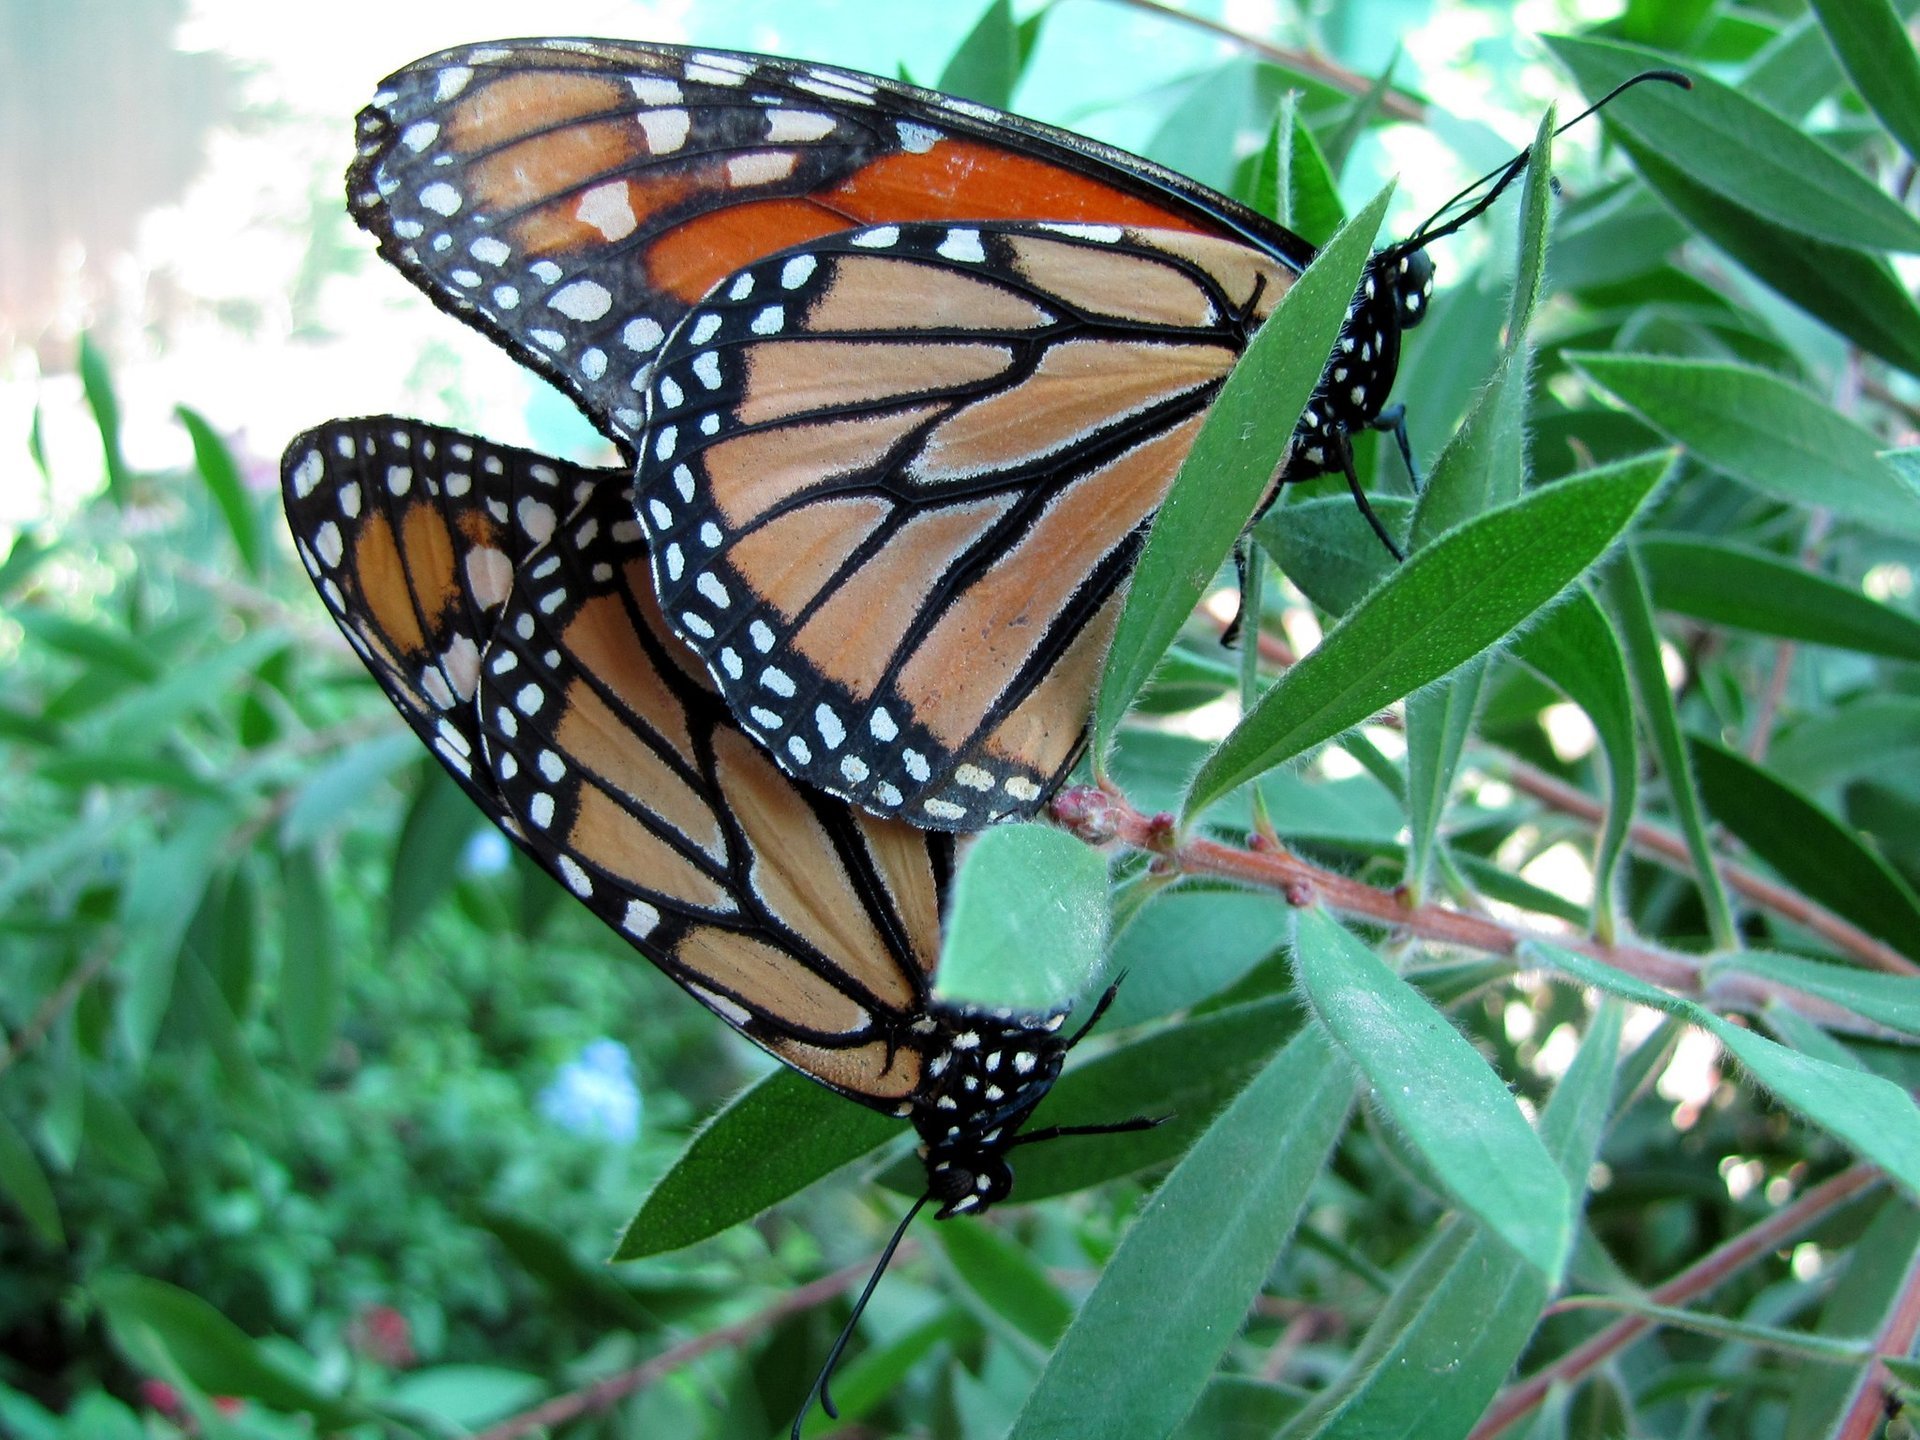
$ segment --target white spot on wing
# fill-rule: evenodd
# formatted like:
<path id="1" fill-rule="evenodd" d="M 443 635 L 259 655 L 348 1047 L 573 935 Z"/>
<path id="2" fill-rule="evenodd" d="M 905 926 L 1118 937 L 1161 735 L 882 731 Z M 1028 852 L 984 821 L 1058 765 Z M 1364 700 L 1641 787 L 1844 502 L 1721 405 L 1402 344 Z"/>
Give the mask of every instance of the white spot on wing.
<path id="1" fill-rule="evenodd" d="M 637 118 L 645 136 L 649 152 L 654 155 L 670 154 L 678 150 L 685 142 L 691 127 L 690 115 L 685 109 L 664 109 L 641 112 Z"/>
<path id="2" fill-rule="evenodd" d="M 582 194 L 575 208 L 575 218 L 597 230 L 607 241 L 619 241 L 633 233 L 637 226 L 637 220 L 633 211 L 626 182 L 621 180 L 597 186 Z"/>

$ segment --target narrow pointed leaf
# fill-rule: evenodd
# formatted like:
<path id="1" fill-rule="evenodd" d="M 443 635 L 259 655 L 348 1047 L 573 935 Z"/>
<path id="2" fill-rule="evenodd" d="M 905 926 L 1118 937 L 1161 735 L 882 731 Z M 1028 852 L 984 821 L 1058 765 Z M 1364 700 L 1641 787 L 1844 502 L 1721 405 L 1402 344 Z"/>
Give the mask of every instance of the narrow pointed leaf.
<path id="1" fill-rule="evenodd" d="M 1578 953 L 1543 942 L 1528 942 L 1521 951 L 1527 959 L 1627 1000 L 1667 1012 L 1712 1034 L 1758 1083 L 1784 1105 L 1824 1129 L 1863 1158 L 1882 1167 L 1912 1194 L 1920 1194 L 1920 1110 L 1909 1093 L 1887 1080 L 1800 1054 L 1720 1017 L 1710 1010 Z"/>
<path id="2" fill-rule="evenodd" d="M 1695 735 L 1689 744 L 1703 799 L 1711 813 L 1793 886 L 1909 955 L 1920 959 L 1920 899 L 1892 867 L 1848 826 L 1763 768 L 1713 741 Z"/>
<path id="3" fill-rule="evenodd" d="M 1835 581 L 1778 556 L 1725 542 L 1687 537 L 1650 535 L 1634 543 L 1648 574 L 1656 606 L 1698 619 L 1768 635 L 1912 661 L 1920 661 L 1920 619 L 1867 597 L 1857 588 Z"/>
<path id="4" fill-rule="evenodd" d="M 1390 192 L 1384 190 L 1337 235 L 1289 288 L 1227 378 L 1148 533 L 1108 655 L 1095 712 L 1093 755 L 1102 761 L 1121 718 L 1209 584 L 1283 460 L 1295 426 L 1319 378 L 1348 312 Z"/>
<path id="5" fill-rule="evenodd" d="M 1739 365 L 1659 357 L 1580 353 L 1568 357 L 1590 379 L 1696 458 L 1772 497 L 1794 504 L 1825 507 L 1840 517 L 1910 536 L 1920 536 L 1920 494 L 1902 482 L 1880 459 L 1877 439 L 1798 387 L 1764 372 Z"/>
<path id="6" fill-rule="evenodd" d="M 1183 810 L 1189 818 L 1242 783 L 1373 716 L 1381 708 L 1442 677 L 1502 640 L 1548 605 L 1619 539 L 1666 472 L 1667 459 L 1655 455 L 1571 477 L 1476 518 L 1417 552 L 1334 628 L 1315 651 L 1285 673 L 1206 761 L 1193 783 Z"/>
<path id="7" fill-rule="evenodd" d="M 1051 1349 L 1073 1318 L 1073 1306 L 1063 1297 L 1031 1254 L 993 1227 L 963 1216 L 935 1228 L 936 1238 L 953 1269 L 983 1305 L 990 1319 L 1009 1327 L 1042 1354 Z"/>
<path id="8" fill-rule="evenodd" d="M 1715 948 L 1732 949 L 1739 944 L 1730 904 L 1708 837 L 1698 789 L 1661 658 L 1659 638 L 1644 575 L 1631 551 L 1602 572 L 1603 592 L 1621 640 L 1638 706 L 1666 782 L 1668 802 L 1687 845 Z"/>
<path id="9" fill-rule="evenodd" d="M 750 1086 L 704 1124 L 644 1199 L 611 1257 L 616 1261 L 637 1259 L 686 1247 L 750 1218 L 902 1133 L 900 1123 L 838 1095 L 784 1067 Z"/>
<path id="10" fill-rule="evenodd" d="M 1769 952 L 1743 951 L 1712 963 L 1705 977 L 1711 990 L 1711 981 L 1723 973 L 1747 974 L 1773 980 L 1811 995 L 1846 1007 L 1867 1018 L 1914 1035 L 1920 1035 L 1920 988 L 1912 978 L 1864 970 L 1858 967 Z"/>
<path id="11" fill-rule="evenodd" d="M 1020 37 L 1009 0 L 992 0 L 942 70 L 936 89 L 999 109 L 1009 108 L 1024 65 Z"/>
<path id="12" fill-rule="evenodd" d="M 1674 213 L 1773 290 L 1869 352 L 1913 374 L 1920 374 L 1920 307 L 1883 256 L 1811 238 L 1785 228 L 1706 189 L 1664 158 L 1663 150 L 1625 142 L 1637 169 Z"/>
<path id="13" fill-rule="evenodd" d="M 1329 1394 L 1283 1432 L 1281 1439 L 1420 1440 L 1468 1433 L 1530 1340 L 1550 1292 L 1543 1276 L 1484 1230 L 1462 1222 L 1441 1231 L 1415 1261 Z M 1576 1058 L 1541 1114 L 1540 1136 L 1575 1196 L 1582 1194 L 1610 1112 L 1624 1008 L 1611 999 L 1597 1009 Z M 1434 1384 L 1434 1375 L 1445 1374 L 1446 1384 Z"/>
<path id="14" fill-rule="evenodd" d="M 282 857 L 283 887 L 283 946 L 277 1001 L 279 1025 L 293 1063 L 306 1075 L 314 1075 L 330 1054 L 342 1007 L 340 959 L 331 900 L 320 864 L 310 850 L 289 852 Z"/>
<path id="15" fill-rule="evenodd" d="M 1658 84 L 1643 85 L 1616 100 L 1603 113 L 1605 125 L 1670 156 L 1692 177 L 1726 199 L 1810 237 L 1843 246 L 1920 251 L 1920 223 L 1842 157 L 1752 99 L 1696 70 L 1691 91 Z M 1592 101 L 1640 71 L 1671 66 L 1671 57 L 1656 51 L 1600 40 L 1550 35 L 1546 43 Z"/>
<path id="16" fill-rule="evenodd" d="M 1912 158 L 1920 161 L 1920 58 L 1916 58 L 1914 43 L 1889 0 L 1811 0 L 1811 7 L 1855 89 Z"/>
<path id="17" fill-rule="evenodd" d="M 1351 1074 L 1319 1032 L 1304 1032 L 1273 1058 L 1179 1164 L 1144 1207 L 1050 1359 L 1012 1429 L 1009 1440 L 1162 1440 L 1194 1405 L 1242 1324 L 1250 1304 L 1296 1224 L 1346 1118 L 1352 1091 Z M 1141 1333 L 1142 1315 L 1154 1316 L 1150 1340 Z"/>
<path id="18" fill-rule="evenodd" d="M 225 441 L 206 419 L 187 406 L 178 406 L 175 413 L 189 433 L 194 449 L 195 467 L 225 521 L 248 576 L 260 576 L 264 543 L 259 524 L 259 511 L 246 492 L 239 469 Z"/>
<path id="19" fill-rule="evenodd" d="M 1588 715 L 1599 741 L 1607 784 L 1606 818 L 1595 842 L 1593 919 L 1595 932 L 1607 938 L 1615 934 L 1615 882 L 1621 857 L 1630 834 L 1638 791 L 1639 755 L 1633 717 L 1632 694 L 1621 643 L 1606 615 L 1589 590 L 1582 588 L 1515 642 L 1514 654 L 1545 677 Z"/>
<path id="20" fill-rule="evenodd" d="M 43 1166 L 28 1140 L 18 1131 L 4 1113 L 0 1113 L 0 1195 L 44 1244 L 58 1248 L 65 1247 L 65 1234 L 56 1198 Z"/>
<path id="21" fill-rule="evenodd" d="M 1451 1196 L 1547 1278 L 1557 1279 L 1571 1243 L 1572 1223 L 1567 1183 L 1502 1081 L 1453 1024 L 1348 931 L 1320 910 L 1307 910 L 1297 921 L 1296 960 L 1301 989 L 1315 1016 L 1370 1085 L 1369 1100 L 1414 1149 Z"/>

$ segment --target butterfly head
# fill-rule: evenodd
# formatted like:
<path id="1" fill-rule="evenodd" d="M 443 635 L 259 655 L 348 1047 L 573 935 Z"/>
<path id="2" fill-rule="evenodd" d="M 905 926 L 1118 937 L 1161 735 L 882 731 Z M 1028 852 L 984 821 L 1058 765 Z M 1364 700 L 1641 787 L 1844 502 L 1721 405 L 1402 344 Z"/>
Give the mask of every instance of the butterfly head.
<path id="1" fill-rule="evenodd" d="M 1381 272 L 1379 280 L 1392 294 L 1399 327 L 1404 330 L 1416 326 L 1425 317 L 1431 301 L 1434 273 L 1433 261 L 1425 249 L 1396 246 L 1379 253 L 1374 262 Z"/>

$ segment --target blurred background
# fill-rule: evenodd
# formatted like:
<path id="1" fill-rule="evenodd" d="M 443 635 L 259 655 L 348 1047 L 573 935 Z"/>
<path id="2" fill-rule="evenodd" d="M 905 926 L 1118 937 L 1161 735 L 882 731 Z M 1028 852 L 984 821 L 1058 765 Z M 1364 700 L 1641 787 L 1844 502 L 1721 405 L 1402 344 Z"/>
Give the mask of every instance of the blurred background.
<path id="1" fill-rule="evenodd" d="M 395 411 L 596 464 L 615 456 L 563 398 L 425 301 L 348 221 L 342 195 L 355 114 L 385 73 L 443 46 L 539 30 L 776 52 L 936 84 L 988 6 L 872 0 L 485 0 L 267 5 L 250 0 L 0 0 L 0 1437 L 55 1440 L 190 1434 L 273 1440 L 341 1423 L 341 1394 L 379 1403 L 354 1435 L 462 1435 L 767 1305 L 801 1275 L 870 1255 L 891 1216 L 866 1182 L 821 1187 L 690 1252 L 610 1270 L 602 1264 L 636 1202 L 704 1115 L 768 1065 L 518 858 L 426 757 L 337 637 L 293 557 L 278 510 L 277 459 L 295 432 L 333 416 Z M 1801 6 L 1551 0 L 1186 0 L 1192 17 L 1323 58 L 1337 82 L 1260 62 L 1244 45 L 1146 3 L 1064 0 L 1047 6 L 1017 88 L 984 98 L 1143 153 L 1222 188 L 1242 182 L 1289 88 L 1355 206 L 1397 174 L 1391 236 L 1528 141 L 1546 103 L 1576 98 L 1534 36 L 1606 22 L 1730 69 L 1811 33 Z M 1843 371 L 1843 342 L 1709 252 L 1699 280 L 1667 264 L 1685 230 L 1637 191 L 1585 233 L 1582 341 L 1754 361 L 1825 391 Z M 1712 1042 L 1666 1027 L 1642 1076 L 1663 1086 L 1625 1136 L 1664 1165 L 1617 1251 L 1652 1275 L 1710 1241 L 1805 1168 L 1763 1103 L 1733 1109 Z M 570 1436 L 781 1434 L 833 1332 L 830 1315 L 785 1318 L 749 1363 L 694 1363 Z M 1445 242 L 1439 284 L 1473 297 L 1417 336 L 1416 453 L 1431 458 L 1496 352 L 1512 223 L 1501 218 Z M 938 1413 L 940 1433 L 1000 1434 L 1041 1350 L 1025 1342 L 917 1386 L 901 1413 Z M 1109 1254 L 1146 1184 L 1126 1179 L 1019 1220 L 1034 1255 L 1078 1284 Z M 1419 1244 L 1436 1212 L 1375 1199 L 1405 1184 L 1389 1138 L 1369 1133 L 1329 1189 L 1384 1255 Z M 1478 1016 L 1507 1074 L 1557 1076 L 1573 1050 L 1578 1006 L 1540 986 Z M 934 1342 L 915 1322 L 945 1313 L 977 1359 L 982 1329 L 949 1275 L 923 1267 L 888 1280 L 870 1323 L 899 1342 L 897 1383 Z M 1515 752 L 1591 785 L 1591 728 L 1561 754 L 1540 715 L 1571 710 L 1535 680 L 1489 710 Z M 1358 869 L 1398 844 L 1400 808 L 1377 786 L 1328 801 L 1328 853 Z M 1580 903 L 1585 833 L 1531 829 L 1512 869 Z M 1244 895 L 1218 942 L 1233 980 L 1271 959 L 1276 901 Z M 1689 889 L 1663 872 L 1636 875 L 1637 919 L 1691 940 L 1701 931 Z M 1878 602 L 1911 600 L 1907 553 L 1864 548 L 1844 562 Z M 1577 199 L 1600 167 L 1597 129 L 1565 138 L 1554 167 Z M 1752 513 L 1753 498 L 1722 482 L 1689 492 L 1702 528 Z M 1894 784 L 1868 794 L 1891 833 L 1920 835 L 1920 799 Z M 1619 411 L 1588 405 L 1592 429 L 1622 454 L 1657 438 Z M 1486 786 L 1486 866 L 1516 830 L 1512 791 Z M 1391 66 L 1395 93 L 1426 102 L 1421 124 L 1393 123 L 1365 91 Z M 1871 662 L 1833 650 L 1819 684 L 1873 689 Z M 1746 671 L 1692 700 L 1738 712 Z M 1760 535 L 1791 557 L 1800 533 L 1775 511 Z M 1169 951 L 1196 943 L 1186 923 L 1137 932 Z M 1857 113 L 1830 106 L 1840 144 L 1862 138 Z M 1562 440 L 1550 473 L 1593 456 Z M 1122 1002 L 1152 1014 L 1150 980 Z M 1920 876 L 1920 843 L 1894 858 Z"/>

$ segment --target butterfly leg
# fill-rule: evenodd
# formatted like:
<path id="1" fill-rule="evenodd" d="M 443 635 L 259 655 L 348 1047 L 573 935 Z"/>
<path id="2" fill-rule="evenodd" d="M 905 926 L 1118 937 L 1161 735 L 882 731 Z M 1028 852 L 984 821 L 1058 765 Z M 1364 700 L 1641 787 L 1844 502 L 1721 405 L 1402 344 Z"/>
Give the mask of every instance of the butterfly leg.
<path id="1" fill-rule="evenodd" d="M 1330 437 L 1330 446 L 1339 464 L 1355 503 L 1381 542 L 1397 562 L 1404 562 L 1407 557 L 1391 536 L 1370 503 L 1358 479 L 1347 434 L 1341 431 Z"/>
<path id="2" fill-rule="evenodd" d="M 1242 598 L 1242 609 L 1237 610 L 1222 632 L 1219 642 L 1223 648 L 1233 648 L 1239 641 L 1242 627 L 1244 599 L 1246 593 L 1249 558 L 1247 547 L 1251 543 L 1245 532 L 1235 542 L 1233 553 L 1237 581 L 1236 590 Z"/>
<path id="3" fill-rule="evenodd" d="M 1414 493 L 1419 494 L 1423 482 L 1411 454 L 1405 419 L 1406 412 L 1404 404 L 1397 404 L 1381 412 L 1371 427 L 1392 435 L 1402 456 Z"/>

